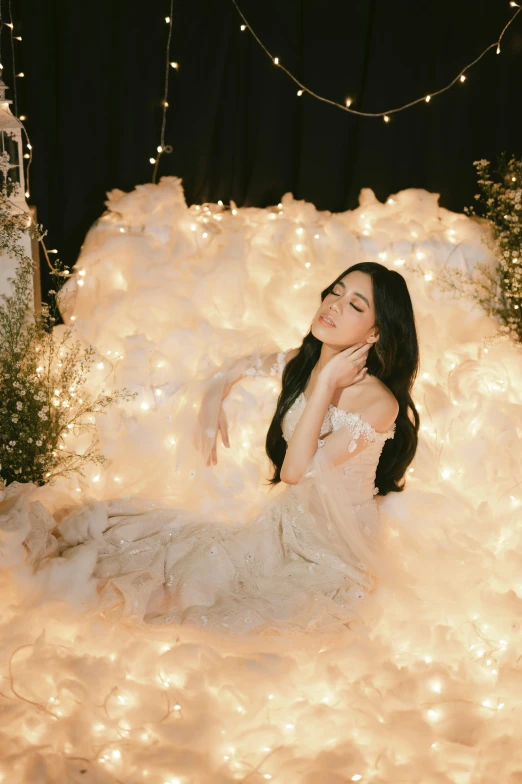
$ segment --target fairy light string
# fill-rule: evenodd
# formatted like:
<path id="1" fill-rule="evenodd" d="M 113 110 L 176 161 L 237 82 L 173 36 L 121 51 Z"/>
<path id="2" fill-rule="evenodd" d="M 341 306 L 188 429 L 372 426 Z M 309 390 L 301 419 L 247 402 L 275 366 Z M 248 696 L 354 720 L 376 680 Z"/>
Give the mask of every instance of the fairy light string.
<path id="1" fill-rule="evenodd" d="M 170 1 L 170 15 L 165 18 L 165 22 L 168 24 L 169 28 L 167 40 L 165 64 L 164 97 L 162 104 L 163 108 L 162 115 L 162 122 L 160 138 L 160 143 L 157 149 L 157 155 L 149 161 L 154 164 L 152 180 L 153 184 L 157 182 L 157 177 L 159 164 L 162 154 L 167 153 L 171 153 L 173 149 L 171 145 L 165 145 L 165 137 L 166 123 L 168 104 L 169 76 L 171 67 L 177 70 L 179 66 L 178 63 L 170 63 L 170 48 L 172 35 L 173 19 L 173 4 L 174 0 Z"/>
<path id="2" fill-rule="evenodd" d="M 14 39 L 14 28 L 11 5 L 11 0 L 8 3 L 9 21 L 5 24 L 9 29 L 11 48 L 12 69 L 13 77 L 13 92 L 15 116 L 18 118 L 19 111 L 18 110 L 18 97 L 16 79 L 25 77 L 23 71 L 17 74 L 16 71 L 15 52 Z M 18 40 L 21 40 L 20 36 Z"/>
<path id="3" fill-rule="evenodd" d="M 398 107 L 379 112 L 363 112 L 352 108 L 353 98 L 347 98 L 344 103 L 334 101 L 316 93 L 296 78 L 293 73 L 282 64 L 279 57 L 273 55 L 257 35 L 241 10 L 236 0 L 231 0 L 243 22 L 240 28 L 242 32 L 249 30 L 254 39 L 272 61 L 274 65 L 284 71 L 299 88 L 297 94 L 299 98 L 305 93 L 318 100 L 354 115 L 366 117 L 382 117 L 385 123 L 390 122 L 390 115 L 397 113 L 420 103 L 430 103 L 434 97 L 443 93 L 452 87 L 458 82 L 463 83 L 467 80 L 466 73 L 484 57 L 492 48 L 496 48 L 496 53 L 500 55 L 501 49 L 500 45 L 503 37 L 522 9 L 520 5 L 512 0 L 509 7 L 518 8 L 502 30 L 498 39 L 487 47 L 477 58 L 465 66 L 450 83 L 438 90 L 432 92 Z"/>

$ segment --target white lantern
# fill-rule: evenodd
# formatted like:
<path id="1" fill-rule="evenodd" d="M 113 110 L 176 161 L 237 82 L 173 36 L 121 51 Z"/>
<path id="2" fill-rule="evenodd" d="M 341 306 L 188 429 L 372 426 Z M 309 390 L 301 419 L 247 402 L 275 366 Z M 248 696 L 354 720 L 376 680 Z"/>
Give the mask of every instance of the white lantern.
<path id="1" fill-rule="evenodd" d="M 25 183 L 23 163 L 22 123 L 13 115 L 10 109 L 11 100 L 6 97 L 7 86 L 0 77 L 0 175 L 1 179 L 0 187 L 5 190 L 14 209 L 26 212 L 30 221 L 31 212 L 25 198 Z M 13 277 L 16 267 L 16 260 L 0 254 L 0 294 L 11 294 L 11 286 L 7 278 Z M 32 242 L 28 234 L 24 234 L 20 241 L 27 256 L 32 256 Z M 39 280 L 38 271 L 34 277 Z M 38 287 L 38 302 L 40 292 Z"/>

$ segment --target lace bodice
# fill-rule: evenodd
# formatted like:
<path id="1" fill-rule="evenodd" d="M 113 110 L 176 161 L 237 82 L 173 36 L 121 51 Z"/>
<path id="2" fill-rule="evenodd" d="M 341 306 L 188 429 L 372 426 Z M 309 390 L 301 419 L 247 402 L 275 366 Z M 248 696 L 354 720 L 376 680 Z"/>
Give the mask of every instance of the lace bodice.
<path id="1" fill-rule="evenodd" d="M 395 429 L 395 424 L 385 433 L 378 432 L 357 413 L 346 412 L 330 403 L 319 435 L 325 435 L 344 426 L 348 426 L 353 432 L 353 438 L 348 447 L 348 451 L 355 451 L 357 439 L 362 436 L 369 443 L 376 443 L 381 445 L 381 449 L 387 439 L 394 437 Z M 300 393 L 293 405 L 286 414 L 283 423 L 283 437 L 288 442 L 297 424 L 299 418 L 307 402 L 304 393 Z M 319 438 L 318 443 L 318 449 L 324 445 L 325 439 Z"/>

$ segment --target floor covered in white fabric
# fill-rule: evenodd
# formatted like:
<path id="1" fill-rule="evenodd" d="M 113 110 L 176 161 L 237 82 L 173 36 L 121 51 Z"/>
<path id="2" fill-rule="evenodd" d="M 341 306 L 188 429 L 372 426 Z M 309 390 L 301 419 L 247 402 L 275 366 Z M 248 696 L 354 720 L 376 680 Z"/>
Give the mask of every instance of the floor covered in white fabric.
<path id="1" fill-rule="evenodd" d="M 286 195 L 278 208 L 223 208 L 220 204 L 186 206 L 180 179 L 165 176 L 158 185 L 139 185 L 132 193 L 110 192 L 107 212 L 89 232 L 63 299 L 64 318 L 97 353 L 90 387 L 93 394 L 126 386 L 140 394 L 97 418 L 101 450 L 110 461 L 105 468 L 90 464 L 84 477 L 72 477 L 38 490 L 38 499 L 53 513 L 66 504 L 125 496 L 152 499 L 158 505 L 188 508 L 209 520 L 246 521 L 259 511 L 267 494 L 268 463 L 263 444 L 278 392 L 270 378 L 244 378 L 225 402 L 232 449 L 218 448 L 218 466 L 206 467 L 184 456 L 178 415 L 189 412 L 198 381 L 223 361 L 248 352 L 264 341 L 282 349 L 299 346 L 318 305 L 320 291 L 353 262 L 372 259 L 400 271 L 407 280 L 415 310 L 421 349 L 421 371 L 413 395 L 421 417 L 420 444 L 403 493 L 381 498 L 381 512 L 390 532 L 390 547 L 400 549 L 418 582 L 416 606 L 403 606 L 392 594 L 377 594 L 366 625 L 328 637 L 229 641 L 190 627 L 139 627 L 98 618 L 89 606 L 92 588 L 63 564 L 36 580 L 14 556 L 7 518 L 2 520 L 2 586 L 0 617 L 0 781 L 9 784 L 49 782 L 207 784 L 279 782 L 286 784 L 521 784 L 522 666 L 520 659 L 522 604 L 522 368 L 520 346 L 492 336 L 499 327 L 476 304 L 438 289 L 435 276 L 442 265 L 471 270 L 478 262 L 494 263 L 475 222 L 439 207 L 437 194 L 410 188 L 380 204 L 370 189 L 362 191 L 358 209 L 334 215 Z M 193 420 L 184 415 L 187 434 Z"/>

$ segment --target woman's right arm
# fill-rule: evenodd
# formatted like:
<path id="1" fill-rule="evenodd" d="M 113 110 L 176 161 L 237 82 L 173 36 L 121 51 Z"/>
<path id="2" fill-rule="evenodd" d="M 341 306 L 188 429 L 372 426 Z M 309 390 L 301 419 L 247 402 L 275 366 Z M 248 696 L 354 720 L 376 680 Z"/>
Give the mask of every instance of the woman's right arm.
<path id="1" fill-rule="evenodd" d="M 225 380 L 222 398 L 226 397 L 235 383 L 245 376 L 260 376 L 265 377 L 276 376 L 281 377 L 285 364 L 297 353 L 298 349 L 291 349 L 286 352 L 277 351 L 268 354 L 250 355 L 242 357 L 237 360 L 227 369 L 219 369 L 224 372 Z"/>
<path id="2" fill-rule="evenodd" d="M 205 460 L 208 459 L 217 435 L 219 414 L 222 402 L 227 396 L 235 383 L 245 376 L 256 375 L 270 377 L 281 377 L 285 364 L 296 355 L 299 349 L 292 349 L 286 352 L 278 351 L 262 355 L 259 349 L 248 355 L 237 358 L 231 364 L 225 363 L 211 376 L 203 382 L 204 389 L 201 398 L 201 404 L 198 416 L 198 424 L 195 435 L 195 442 L 196 448 L 203 453 Z"/>

